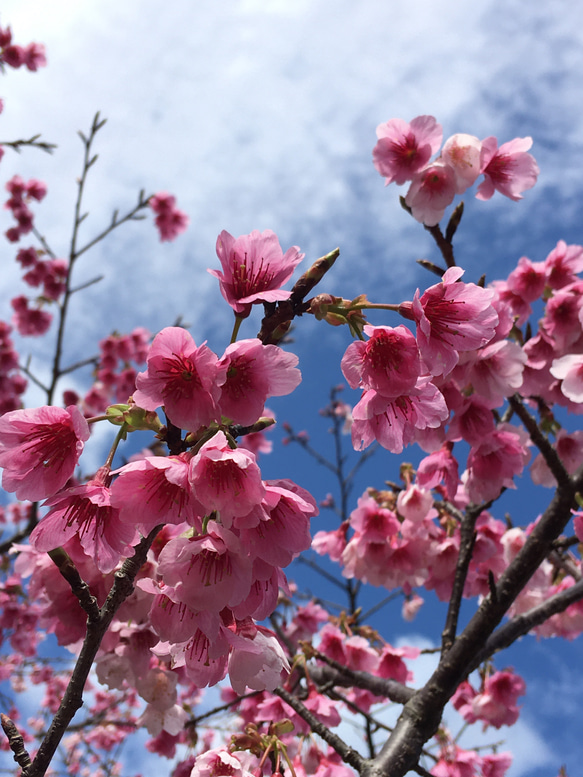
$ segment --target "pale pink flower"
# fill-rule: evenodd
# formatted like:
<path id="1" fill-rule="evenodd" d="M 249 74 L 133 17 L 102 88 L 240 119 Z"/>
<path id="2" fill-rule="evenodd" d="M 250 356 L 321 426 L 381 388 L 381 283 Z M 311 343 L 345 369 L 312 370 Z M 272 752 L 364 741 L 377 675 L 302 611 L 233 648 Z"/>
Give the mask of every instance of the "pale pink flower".
<path id="1" fill-rule="evenodd" d="M 556 441 L 554 446 L 558 456 L 566 470 L 570 474 L 574 474 L 579 467 L 583 464 L 583 431 L 578 430 L 571 433 L 561 428 L 557 435 Z M 530 468 L 530 473 L 533 483 L 547 487 L 556 487 L 557 483 L 542 454 L 539 453 L 534 460 Z"/>
<path id="2" fill-rule="evenodd" d="M 137 389 L 133 395 L 136 405 L 147 410 L 154 410 L 163 405 L 171 422 L 180 428 L 194 431 L 221 419 L 217 403 L 220 392 L 217 382 L 224 371 L 219 369 L 217 356 L 204 344 L 197 347 L 192 337 L 185 329 L 178 327 L 166 327 L 154 338 L 147 359 L 147 371 L 137 375 L 136 380 Z"/>
<path id="3" fill-rule="evenodd" d="M 447 375 L 455 366 L 459 359 L 459 352 L 471 351 L 488 343 L 494 335 L 499 316 L 491 305 L 494 294 L 492 290 L 483 289 L 472 283 L 459 282 L 464 270 L 458 267 L 452 267 L 445 272 L 440 283 L 433 285 L 421 295 L 417 289 L 413 302 L 400 304 L 400 313 L 407 318 L 415 320 L 417 324 L 417 341 L 423 360 L 433 375 Z"/>
<path id="4" fill-rule="evenodd" d="M 489 200 L 497 189 L 502 194 L 515 201 L 522 199 L 522 192 L 533 187 L 537 180 L 539 169 L 534 157 L 527 153 L 532 145 L 532 137 L 517 138 L 504 144 L 498 148 L 497 139 L 493 137 L 488 137 L 482 142 L 481 171 L 485 177 L 484 181 L 479 185 L 476 197 L 481 200 Z"/>
<path id="5" fill-rule="evenodd" d="M 439 148 L 442 138 L 442 129 L 433 116 L 424 115 L 414 118 L 409 124 L 401 119 L 393 119 L 378 126 L 376 132 L 378 141 L 373 151 L 374 166 L 386 180 L 386 184 L 394 182 L 400 185 L 411 179 L 415 173 L 422 169 L 429 161 L 431 157 Z"/>
<path id="6" fill-rule="evenodd" d="M 453 168 L 447 163 L 437 160 L 415 174 L 405 198 L 406 205 L 411 208 L 412 215 L 418 221 L 428 226 L 435 226 L 442 218 L 447 207 L 454 199 L 456 192 L 456 177 Z"/>
<path id="7" fill-rule="evenodd" d="M 231 752 L 224 747 L 219 749 L 209 750 L 197 757 L 193 768 L 190 777 L 222 777 L 227 774 L 233 777 L 256 777 L 257 758 L 248 752 L 242 751 Z"/>
<path id="8" fill-rule="evenodd" d="M 471 500 L 475 503 L 495 499 L 500 493 L 502 487 L 515 488 L 513 477 L 521 474 L 530 454 L 522 442 L 519 435 L 507 430 L 497 430 L 486 436 L 482 442 L 471 449 L 467 462 L 468 469 L 465 475 L 465 483 Z"/>
<path id="9" fill-rule="evenodd" d="M 366 493 L 358 499 L 358 506 L 350 513 L 350 526 L 367 542 L 384 542 L 388 537 L 398 534 L 400 527 L 400 523 L 396 515 L 393 511 L 381 507 L 369 494 Z"/>
<path id="10" fill-rule="evenodd" d="M 272 691 L 281 683 L 290 670 L 290 666 L 286 656 L 274 633 L 268 629 L 260 626 L 254 626 L 240 633 L 239 628 L 232 643 L 232 651 L 229 658 L 228 668 L 231 684 L 236 693 L 242 695 L 246 692 L 246 688 L 261 691 L 265 690 Z"/>
<path id="11" fill-rule="evenodd" d="M 3 487 L 10 492 L 15 492 L 18 499 L 34 501 L 45 498 L 62 488 L 72 475 L 83 450 L 84 444 L 90 435 L 89 426 L 76 406 L 65 409 L 47 406 L 35 409 L 17 410 L 4 414 L 0 419 L 0 466 L 4 468 Z"/>
<path id="12" fill-rule="evenodd" d="M 46 500 L 45 505 L 51 508 L 30 535 L 30 543 L 37 551 L 48 551 L 64 545 L 69 539 L 78 536 L 85 553 L 93 558 L 99 570 L 105 573 L 112 571 L 117 565 L 122 557 L 130 555 L 132 551 L 132 545 L 137 539 L 134 527 L 120 522 L 118 511 L 111 506 L 109 489 L 101 482 L 100 474 L 94 479 L 85 484 L 65 489 Z"/>
<path id="13" fill-rule="evenodd" d="M 420 609 L 424 603 L 424 599 L 417 594 L 414 594 L 406 598 L 403 603 L 402 610 L 402 617 L 407 622 L 412 622 L 415 618 Z"/>
<path id="14" fill-rule="evenodd" d="M 291 393 L 301 381 L 301 374 L 297 367 L 299 359 L 295 354 L 287 353 L 276 345 L 263 345 L 259 339 L 248 339 L 236 342 L 228 346 L 219 362 L 219 367 L 225 369 L 221 376 L 221 385 L 220 406 L 221 414 L 236 424 L 251 425 L 261 416 L 265 402 L 268 397 L 285 395 Z"/>
<path id="15" fill-rule="evenodd" d="M 481 142 L 477 137 L 461 133 L 452 136 L 444 143 L 441 153 L 441 158 L 453 168 L 456 182 L 456 193 L 461 194 L 475 182 L 480 172 Z"/>
<path id="16" fill-rule="evenodd" d="M 583 402 L 583 354 L 568 354 L 557 359 L 553 360 L 550 370 L 551 374 L 557 379 L 561 381 L 561 392 L 571 401 L 578 404 Z"/>
<path id="17" fill-rule="evenodd" d="M 221 523 L 229 529 L 234 522 L 239 527 L 238 519 L 248 515 L 255 507 L 259 506 L 265 494 L 265 490 L 254 454 L 243 448 L 231 449 L 223 432 L 220 431 L 207 441 L 190 461 L 189 483 L 196 498 L 203 506 L 207 515 L 216 510 L 220 518 Z M 257 513 L 243 526 L 256 525 L 260 518 Z"/>
<path id="18" fill-rule="evenodd" d="M 402 453 L 403 447 L 415 440 L 416 430 L 439 427 L 450 415 L 442 394 L 426 377 L 418 381 L 416 388 L 406 395 L 389 399 L 372 390 L 365 391 L 360 401 L 353 409 L 352 442 L 356 450 L 366 448 L 375 440 L 392 453 Z"/>
<path id="19" fill-rule="evenodd" d="M 480 350 L 468 376 L 469 381 L 477 394 L 488 401 L 498 404 L 502 404 L 504 398 L 513 394 L 522 386 L 524 366 L 528 357 L 519 344 L 508 340 L 503 340 L 488 345 Z"/>
<path id="20" fill-rule="evenodd" d="M 364 331 L 369 337 L 368 341 L 357 340 L 349 345 L 341 361 L 341 369 L 347 381 L 352 388 L 371 389 L 386 397 L 396 397 L 406 394 L 414 388 L 421 371 L 421 365 L 417 343 L 413 334 L 405 327 L 401 325 L 396 327 L 364 325 Z"/>
<path id="21" fill-rule="evenodd" d="M 482 771 L 482 777 L 503 777 L 512 764 L 513 759 L 511 753 L 507 752 L 483 755 L 481 767 Z"/>
<path id="22" fill-rule="evenodd" d="M 276 235 L 270 230 L 266 230 L 262 233 L 254 229 L 250 234 L 235 238 L 226 231 L 222 231 L 217 240 L 216 251 L 222 266 L 222 272 L 210 268 L 208 272 L 219 279 L 222 295 L 237 315 L 243 318 L 249 316 L 253 303 L 272 302 L 288 299 L 291 292 L 280 289 L 290 278 L 296 266 L 304 256 L 295 245 L 284 254 L 283 253 Z"/>

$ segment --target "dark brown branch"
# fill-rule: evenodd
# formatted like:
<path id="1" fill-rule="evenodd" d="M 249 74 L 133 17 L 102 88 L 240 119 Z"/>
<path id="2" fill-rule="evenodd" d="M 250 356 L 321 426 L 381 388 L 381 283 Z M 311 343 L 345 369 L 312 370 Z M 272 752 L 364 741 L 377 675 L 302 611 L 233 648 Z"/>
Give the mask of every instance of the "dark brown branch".
<path id="1" fill-rule="evenodd" d="M 133 586 L 136 575 L 146 559 L 148 551 L 162 526 L 158 526 L 136 546 L 133 556 L 125 560 L 120 570 L 115 573 L 114 582 L 105 602 L 99 613 L 97 620 L 88 619 L 87 632 L 70 680 L 58 710 L 42 742 L 31 766 L 23 771 L 23 777 L 43 777 L 69 724 L 77 711 L 83 705 L 83 692 L 86 681 L 103 638 L 121 604 L 134 590 Z"/>
<path id="2" fill-rule="evenodd" d="M 378 677 L 362 671 L 352 670 L 318 652 L 316 657 L 326 663 L 326 667 L 309 667 L 309 677 L 319 685 L 331 684 L 346 688 L 355 687 L 367 690 L 375 695 L 386 698 L 396 703 L 405 704 L 415 694 L 415 690 L 404 685 L 396 680 Z"/>
<path id="3" fill-rule="evenodd" d="M 14 759 L 24 771 L 31 765 L 31 760 L 24 744 L 24 740 L 12 720 L 2 712 L 0 715 L 0 722 L 7 738 L 10 749 L 12 750 Z"/>
<path id="4" fill-rule="evenodd" d="M 332 747 L 345 762 L 354 768 L 361 774 L 366 760 L 359 753 L 348 745 L 337 735 L 332 732 L 309 710 L 293 695 L 281 687 L 277 687 L 273 692 L 289 705 L 309 726 L 312 732 L 317 734 Z"/>
<path id="5" fill-rule="evenodd" d="M 464 588 L 472 556 L 476 538 L 475 524 L 480 513 L 468 509 L 462 520 L 460 530 L 460 549 L 456 565 L 456 569 L 444 629 L 442 633 L 442 652 L 446 652 L 452 645 L 456 637 L 459 615 Z"/>
<path id="6" fill-rule="evenodd" d="M 536 421 L 525 408 L 519 396 L 515 395 L 508 398 L 509 405 L 519 417 L 529 433 L 530 437 L 541 453 L 547 465 L 551 471 L 557 483 L 563 485 L 569 482 L 569 475 L 565 469 L 555 449 L 541 431 Z"/>
<path id="7" fill-rule="evenodd" d="M 73 593 L 78 600 L 82 608 L 86 613 L 91 622 L 99 622 L 100 612 L 96 599 L 90 592 L 89 586 L 81 577 L 73 561 L 63 548 L 58 548 L 48 552 L 48 554 L 59 570 L 60 573 L 69 584 Z"/>

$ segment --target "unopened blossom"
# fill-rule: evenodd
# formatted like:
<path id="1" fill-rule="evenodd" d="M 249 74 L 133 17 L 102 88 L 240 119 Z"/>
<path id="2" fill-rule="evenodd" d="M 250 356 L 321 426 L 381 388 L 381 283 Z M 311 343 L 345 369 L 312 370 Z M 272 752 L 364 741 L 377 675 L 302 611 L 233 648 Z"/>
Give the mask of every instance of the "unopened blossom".
<path id="1" fill-rule="evenodd" d="M 517 138 L 504 144 L 498 148 L 497 139 L 492 136 L 482 141 L 481 164 L 481 172 L 485 177 L 484 181 L 479 185 L 476 197 L 481 200 L 487 200 L 491 198 L 496 190 L 507 197 L 515 201 L 522 199 L 522 192 L 533 187 L 537 180 L 539 169 L 534 157 L 528 152 L 532 145 L 532 137 Z"/>
<path id="2" fill-rule="evenodd" d="M 162 405 L 171 422 L 180 428 L 194 431 L 221 419 L 217 403 L 220 392 L 217 382 L 221 373 L 218 366 L 218 357 L 204 344 L 197 347 L 192 337 L 185 329 L 178 327 L 166 327 L 154 338 L 147 359 L 147 371 L 137 375 L 136 382 L 137 388 L 133 396 L 136 404 L 146 410 L 155 410 Z"/>
<path id="3" fill-rule="evenodd" d="M 415 175 L 405 198 L 406 205 L 410 208 L 414 218 L 427 226 L 436 226 L 441 219 L 448 205 L 453 201 L 456 191 L 456 180 L 453 168 L 447 163 L 440 161 L 435 161 Z"/>
<path id="4" fill-rule="evenodd" d="M 453 168 L 455 176 L 456 188 L 456 193 L 461 194 L 475 182 L 480 172 L 481 143 L 477 137 L 461 133 L 452 136 L 444 143 L 441 153 L 441 158 Z"/>
<path id="5" fill-rule="evenodd" d="M 571 401 L 577 404 L 583 403 L 583 354 L 568 354 L 557 359 L 553 360 L 550 370 L 551 374 L 557 379 L 561 381 L 560 388 L 562 393 Z"/>
<path id="6" fill-rule="evenodd" d="M 228 346 L 218 365 L 224 369 L 221 373 L 221 384 L 220 406 L 221 414 L 236 424 L 251 425 L 262 415 L 265 402 L 268 397 L 285 395 L 291 393 L 301 381 L 301 374 L 297 366 L 299 359 L 295 354 L 287 353 L 278 346 L 272 345 L 264 345 L 257 338 L 238 341 Z"/>
<path id="7" fill-rule="evenodd" d="M 394 182 L 398 184 L 402 184 L 409 180 L 428 163 L 431 157 L 439 148 L 442 138 L 442 129 L 433 116 L 424 115 L 414 118 L 409 124 L 401 119 L 393 119 L 378 126 L 376 132 L 378 141 L 373 151 L 374 166 L 385 179 L 387 184 Z"/>
<path id="8" fill-rule="evenodd" d="M 414 388 L 421 371 L 421 364 L 417 343 L 413 334 L 405 327 L 401 325 L 396 327 L 366 325 L 363 332 L 370 337 L 368 341 L 357 340 L 349 345 L 341 361 L 341 367 L 346 380 L 352 388 L 371 389 L 386 397 L 396 397 L 406 394 Z"/>
<path id="9" fill-rule="evenodd" d="M 88 425 L 77 407 L 71 406 L 66 409 L 46 406 L 34 409 L 17 410 L 4 414 L 0 419 L 0 466 L 4 468 L 2 484 L 5 490 L 16 493 L 18 499 L 34 501 L 45 498 L 62 488 L 72 475 L 90 433 Z"/>
<path id="10" fill-rule="evenodd" d="M 257 229 L 246 235 L 235 238 L 223 229 L 217 240 L 216 250 L 223 272 L 209 268 L 209 273 L 219 279 L 222 295 L 237 315 L 243 318 L 249 316 L 253 304 L 288 299 L 291 292 L 285 291 L 281 288 L 290 278 L 295 268 L 304 256 L 296 245 L 283 253 L 277 237 L 270 229 L 260 233 Z"/>
<path id="11" fill-rule="evenodd" d="M 433 285 L 422 294 L 417 289 L 413 302 L 401 303 L 400 310 L 402 315 L 417 322 L 417 341 L 423 360 L 433 375 L 447 375 L 457 364 L 460 352 L 471 351 L 488 343 L 494 335 L 499 316 L 491 304 L 494 294 L 492 290 L 484 289 L 472 283 L 464 283 L 459 280 L 465 271 L 458 267 L 452 267 L 445 272 L 440 283 Z"/>

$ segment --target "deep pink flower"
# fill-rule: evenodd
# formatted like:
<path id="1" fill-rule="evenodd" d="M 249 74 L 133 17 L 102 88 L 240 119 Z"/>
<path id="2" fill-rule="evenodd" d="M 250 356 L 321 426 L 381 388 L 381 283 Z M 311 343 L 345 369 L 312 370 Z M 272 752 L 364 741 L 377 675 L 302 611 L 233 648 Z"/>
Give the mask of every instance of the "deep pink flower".
<path id="1" fill-rule="evenodd" d="M 418 484 L 424 488 L 434 488 L 444 482 L 446 494 L 449 500 L 453 500 L 457 490 L 459 482 L 458 463 L 456 459 L 452 454 L 453 443 L 447 441 L 439 450 L 432 453 L 421 461 L 417 468 L 417 473 L 416 477 Z"/>
<path id="2" fill-rule="evenodd" d="M 24 63 L 28 69 L 33 72 L 37 71 L 38 68 L 46 66 L 47 62 L 45 52 L 45 48 L 43 44 L 32 42 L 24 50 Z"/>
<path id="3" fill-rule="evenodd" d="M 494 294 L 492 290 L 483 289 L 472 283 L 465 283 L 458 281 L 464 271 L 458 267 L 452 267 L 445 272 L 440 283 L 430 287 L 420 297 L 418 289 L 412 303 L 403 303 L 400 307 L 400 312 L 408 318 L 413 318 L 417 324 L 417 340 L 423 360 L 433 375 L 447 375 L 455 366 L 459 359 L 459 352 L 474 350 L 488 343 L 494 335 L 499 316 L 491 305 Z"/>
<path id="4" fill-rule="evenodd" d="M 301 374 L 297 367 L 299 359 L 295 354 L 287 353 L 277 346 L 271 345 L 263 345 L 259 339 L 249 339 L 236 342 L 228 346 L 219 362 L 220 368 L 225 368 L 221 376 L 221 393 L 219 402 L 221 414 L 237 424 L 251 425 L 261 417 L 267 397 L 285 395 L 291 393 L 301 381 Z"/>
<path id="5" fill-rule="evenodd" d="M 454 170 L 450 165 L 442 161 L 437 161 L 430 164 L 415 175 L 405 198 L 406 204 L 410 207 L 414 218 L 427 226 L 435 226 L 442 218 L 446 208 L 454 199 L 456 192 L 456 178 Z"/>
<path id="6" fill-rule="evenodd" d="M 243 448 L 232 449 L 228 443 L 224 433 L 220 431 L 201 447 L 200 451 L 191 459 L 189 481 L 196 498 L 203 506 L 207 514 L 217 511 L 223 526 L 230 528 L 233 523 L 239 526 L 239 519 L 246 516 L 259 506 L 265 494 L 265 490 L 254 454 Z M 259 514 L 254 515 L 243 525 L 248 526 L 257 524 L 260 519 Z"/>
<path id="7" fill-rule="evenodd" d="M 18 499 L 34 501 L 45 498 L 62 488 L 73 474 L 86 440 L 90 437 L 89 426 L 75 405 L 65 409 L 47 406 L 35 409 L 17 410 L 4 414 L 0 419 L 0 466 L 4 468 L 3 487 L 10 492 L 15 492 Z"/>
<path id="8" fill-rule="evenodd" d="M 373 159 L 375 167 L 381 175 L 385 177 L 387 184 L 394 182 L 400 185 L 411 179 L 415 173 L 422 169 L 429 161 L 431 157 L 439 148 L 442 138 L 442 129 L 433 116 L 424 115 L 414 118 L 410 124 L 401 119 L 393 119 L 377 127 L 376 133 L 379 140 L 373 150 Z"/>
<path id="9" fill-rule="evenodd" d="M 481 200 L 489 200 L 493 195 L 495 190 L 515 201 L 522 199 L 522 192 L 533 187 L 537 180 L 539 169 L 534 157 L 527 153 L 532 145 L 532 137 L 517 138 L 504 144 L 498 148 L 497 139 L 493 137 L 488 137 L 482 143 L 481 168 L 480 172 L 484 174 L 485 180 L 479 185 L 476 197 Z"/>
<path id="10" fill-rule="evenodd" d="M 349 345 L 341 361 L 341 367 L 346 380 L 352 388 L 372 389 L 386 397 L 397 397 L 407 393 L 414 388 L 421 370 L 421 365 L 417 343 L 413 334 L 403 325 L 396 327 L 364 325 L 364 331 L 370 338 L 367 342 L 359 340 Z"/>
<path id="11" fill-rule="evenodd" d="M 30 308 L 28 299 L 23 295 L 11 299 L 11 304 L 15 312 L 12 318 L 12 322 L 18 331 L 23 336 L 38 336 L 44 334 L 49 328 L 52 321 L 52 314 L 40 308 Z"/>
<path id="12" fill-rule="evenodd" d="M 232 607 L 238 605 L 248 596 L 251 586 L 252 563 L 242 551 L 240 542 L 232 532 L 213 521 L 209 521 L 208 534 L 191 538 L 180 537 L 170 540 L 161 551 L 159 558 L 159 571 L 165 584 L 174 588 L 173 600 L 184 602 L 190 608 L 195 611 L 206 610 L 219 613 L 224 607 Z"/>
<path id="13" fill-rule="evenodd" d="M 471 704 L 475 717 L 483 721 L 486 725 L 493 725 L 496 729 L 504 725 L 513 725 L 519 717 L 519 709 L 517 705 L 517 699 L 526 692 L 526 686 L 524 680 L 519 676 L 510 671 L 497 671 L 485 679 L 481 692 L 476 695 Z"/>
<path id="14" fill-rule="evenodd" d="M 521 257 L 516 268 L 512 271 L 508 277 L 508 286 L 512 292 L 528 303 L 533 302 L 541 296 L 544 290 L 546 282 L 546 270 L 545 263 L 541 262 L 532 263 L 527 257 Z"/>
<path id="15" fill-rule="evenodd" d="M 551 289 L 556 290 L 573 283 L 579 280 L 578 275 L 583 269 L 583 246 L 574 244 L 568 245 L 561 239 L 554 249 L 549 253 L 544 262 L 547 284 Z"/>
<path id="16" fill-rule="evenodd" d="M 444 143 L 440 157 L 453 168 L 456 182 L 456 193 L 461 194 L 475 182 L 480 172 L 481 143 L 477 137 L 461 133 L 452 136 Z"/>
<path id="17" fill-rule="evenodd" d="M 154 339 L 147 358 L 147 372 L 137 374 L 136 382 L 137 388 L 133 396 L 137 405 L 147 410 L 154 410 L 163 405 L 171 422 L 180 428 L 194 431 L 221 419 L 216 401 L 220 393 L 217 383 L 222 372 L 218 367 L 218 357 L 204 344 L 197 347 L 192 337 L 185 329 L 178 327 L 166 327 Z"/>
<path id="18" fill-rule="evenodd" d="M 200 531 L 204 514 L 204 510 L 194 495 L 189 483 L 189 460 L 183 456 L 150 456 L 142 460 L 128 463 L 116 472 L 118 476 L 111 486 L 111 504 L 120 510 L 120 521 L 134 525 L 145 536 L 158 525 L 164 523 L 178 524 L 188 522 Z"/>
<path id="19" fill-rule="evenodd" d="M 94 559 L 99 570 L 104 573 L 112 571 L 122 558 L 130 554 L 132 550 L 131 544 L 137 540 L 135 529 L 119 520 L 119 511 L 111 506 L 109 489 L 101 482 L 102 478 L 98 475 L 95 479 L 85 484 L 68 488 L 49 498 L 45 504 L 51 508 L 30 535 L 30 543 L 38 551 L 49 551 L 61 546 L 73 537 L 78 536 L 82 546 L 87 554 Z"/>
<path id="20" fill-rule="evenodd" d="M 442 394 L 426 377 L 419 380 L 415 389 L 406 395 L 389 399 L 372 390 L 365 391 L 360 401 L 353 409 L 352 442 L 356 450 L 368 447 L 375 439 L 384 447 L 394 453 L 402 453 L 403 447 L 415 440 L 416 430 L 439 427 L 450 415 Z"/>
<path id="21" fill-rule="evenodd" d="M 161 241 L 172 241 L 180 234 L 185 231 L 189 223 L 189 219 L 186 213 L 176 207 L 176 201 L 175 197 L 165 192 L 161 192 L 154 195 L 148 200 L 148 204 L 156 215 L 155 222 L 159 232 Z"/>
<path id="22" fill-rule="evenodd" d="M 208 272 L 219 279 L 222 295 L 237 315 L 244 318 L 250 314 L 253 303 L 270 302 L 288 299 L 291 292 L 280 289 L 291 277 L 296 266 L 304 256 L 295 245 L 283 254 L 276 235 L 270 230 L 266 230 L 262 233 L 254 229 L 250 234 L 235 238 L 226 231 L 222 231 L 217 240 L 216 251 L 222 266 L 222 272 L 210 268 Z"/>
<path id="23" fill-rule="evenodd" d="M 493 499 L 499 495 L 502 487 L 515 488 L 513 480 L 515 475 L 520 475 L 530 455 L 528 450 L 521 440 L 519 435 L 509 430 L 497 429 L 472 448 L 467 460 L 466 486 L 471 500 L 476 503 Z"/>
<path id="24" fill-rule="evenodd" d="M 482 777 L 503 777 L 512 764 L 512 755 L 506 751 L 502 753 L 495 753 L 486 755 L 482 757 L 482 762 L 481 766 L 482 772 Z"/>

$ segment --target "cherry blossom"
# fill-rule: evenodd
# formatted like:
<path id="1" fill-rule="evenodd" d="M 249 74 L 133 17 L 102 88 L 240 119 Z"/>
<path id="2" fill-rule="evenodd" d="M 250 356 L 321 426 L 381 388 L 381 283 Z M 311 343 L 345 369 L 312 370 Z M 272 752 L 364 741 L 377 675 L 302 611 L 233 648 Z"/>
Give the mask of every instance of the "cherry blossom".
<path id="1" fill-rule="evenodd" d="M 484 181 L 479 185 L 476 197 L 481 200 L 487 200 L 491 198 L 496 190 L 511 199 L 517 201 L 522 199 L 522 192 L 533 187 L 537 180 L 539 169 L 535 159 L 528 152 L 532 145 L 532 137 L 517 138 L 498 147 L 496 137 L 489 137 L 482 141 L 481 164 L 481 172 L 485 177 Z"/>
<path id="2" fill-rule="evenodd" d="M 442 129 L 433 116 L 418 116 L 408 123 L 401 119 L 393 119 L 378 126 L 376 132 L 379 139 L 373 151 L 373 158 L 375 167 L 386 180 L 386 185 L 392 182 L 403 184 L 426 165 L 431 157 L 439 148 L 442 138 Z"/>
<path id="3" fill-rule="evenodd" d="M 414 218 L 427 226 L 435 226 L 442 218 L 447 207 L 454 199 L 456 192 L 456 177 L 454 169 L 448 163 L 437 161 L 430 164 L 415 174 L 404 201 L 410 208 Z"/>
<path id="4" fill-rule="evenodd" d="M 550 370 L 551 374 L 556 378 L 561 381 L 561 392 L 571 401 L 578 404 L 583 402 L 583 355 L 579 354 L 568 354 L 557 359 L 553 360 Z"/>
<path id="5" fill-rule="evenodd" d="M 88 424 L 75 406 L 65 409 L 50 407 L 13 411 L 0 417 L 0 465 L 4 468 L 2 484 L 7 491 L 16 493 L 17 498 L 33 501 L 44 498 L 58 491 L 72 476 L 86 441 L 90 435 Z"/>
<path id="6" fill-rule="evenodd" d="M 276 235 L 270 229 L 261 233 L 255 230 L 249 234 L 235 238 L 226 231 L 222 231 L 217 240 L 216 250 L 223 272 L 209 268 L 208 272 L 219 280 L 222 295 L 237 315 L 243 318 L 249 316 L 253 303 L 272 302 L 288 299 L 291 292 L 280 289 L 291 277 L 295 268 L 304 256 L 296 245 L 283 253 Z"/>

